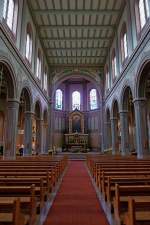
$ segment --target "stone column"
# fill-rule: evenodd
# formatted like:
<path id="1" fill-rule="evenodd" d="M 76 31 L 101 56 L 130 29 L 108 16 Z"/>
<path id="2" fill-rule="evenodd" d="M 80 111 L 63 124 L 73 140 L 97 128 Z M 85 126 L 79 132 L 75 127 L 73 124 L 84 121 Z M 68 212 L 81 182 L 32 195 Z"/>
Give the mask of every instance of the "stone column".
<path id="1" fill-rule="evenodd" d="M 120 115 L 121 129 L 121 151 L 122 155 L 126 155 L 130 154 L 129 139 L 129 131 L 128 116 L 128 111 L 126 110 L 122 111 L 120 111 Z"/>
<path id="2" fill-rule="evenodd" d="M 38 146 L 40 146 L 39 150 L 39 154 L 42 153 L 40 154 L 44 153 L 44 121 L 42 120 L 39 121 L 40 125 L 39 123 L 40 129 L 40 145 Z"/>
<path id="3" fill-rule="evenodd" d="M 118 149 L 117 148 L 118 138 L 117 133 L 118 135 L 117 128 L 117 118 L 113 117 L 115 118 L 111 118 L 111 127 L 112 141 L 112 154 L 115 155 Z"/>
<path id="4" fill-rule="evenodd" d="M 41 142 L 42 138 L 42 134 L 41 130 L 42 132 L 41 126 L 42 120 L 38 119 L 36 119 L 36 145 L 35 150 L 36 148 L 36 153 L 39 154 L 41 153 L 42 141 Z"/>
<path id="5" fill-rule="evenodd" d="M 146 113 L 146 99 L 144 98 L 137 98 L 139 99 L 134 99 L 134 103 L 135 113 L 136 131 L 136 144 L 137 154 L 138 158 L 142 158 L 150 153 L 149 151 L 148 136 L 147 118 Z"/>
<path id="6" fill-rule="evenodd" d="M 31 155 L 32 153 L 32 118 L 34 113 L 32 112 L 26 111 L 25 114 L 25 121 L 24 136 L 24 155 Z"/>
<path id="7" fill-rule="evenodd" d="M 5 141 L 4 154 L 4 158 L 7 159 L 15 159 L 16 155 L 16 139 L 17 131 L 18 115 L 19 105 L 19 101 L 15 99 L 8 99 L 7 103 L 6 118 L 6 123 L 4 139 Z"/>
<path id="8" fill-rule="evenodd" d="M 99 123 L 100 131 L 99 129 L 100 135 L 100 137 L 101 141 L 100 139 L 101 147 L 101 152 L 104 152 L 105 146 L 105 138 L 104 131 L 105 133 L 104 122 L 104 102 L 102 98 L 101 104 L 99 103 L 100 110 L 99 111 L 100 114 L 99 117 L 100 115 L 99 119 Z"/>
<path id="9" fill-rule="evenodd" d="M 111 148 L 111 138 L 112 140 L 111 135 L 111 122 L 105 122 L 105 149 Z"/>
<path id="10" fill-rule="evenodd" d="M 49 128 L 50 136 L 49 147 L 50 151 L 53 147 L 53 136 L 54 128 L 53 130 L 54 126 L 54 120 L 53 113 L 54 115 L 53 110 L 54 110 L 53 107 L 52 101 L 50 102 L 49 115 L 50 113 L 49 118 Z"/>
<path id="11" fill-rule="evenodd" d="M 45 123 L 44 121 L 43 126 L 43 153 L 47 154 L 48 152 L 48 123 Z"/>

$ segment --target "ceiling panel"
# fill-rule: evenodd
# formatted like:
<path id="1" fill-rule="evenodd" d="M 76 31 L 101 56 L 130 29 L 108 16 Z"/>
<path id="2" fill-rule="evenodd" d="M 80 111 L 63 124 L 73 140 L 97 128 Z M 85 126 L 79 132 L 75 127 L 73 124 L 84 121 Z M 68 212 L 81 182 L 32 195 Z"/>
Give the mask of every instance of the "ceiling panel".
<path id="1" fill-rule="evenodd" d="M 66 65 L 67 66 L 80 64 L 81 65 L 93 66 L 97 65 L 97 67 L 104 66 L 107 55 L 114 35 L 118 20 L 125 6 L 125 0 L 31 0 L 27 0 L 30 9 L 33 16 L 34 21 L 36 24 L 43 48 L 44 48 L 47 55 L 50 66 Z"/>

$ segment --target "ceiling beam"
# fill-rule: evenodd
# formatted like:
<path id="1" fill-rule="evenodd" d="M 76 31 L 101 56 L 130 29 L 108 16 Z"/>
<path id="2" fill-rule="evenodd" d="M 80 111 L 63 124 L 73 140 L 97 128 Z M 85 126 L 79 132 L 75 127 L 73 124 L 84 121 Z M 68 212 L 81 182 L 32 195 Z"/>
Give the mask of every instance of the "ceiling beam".
<path id="1" fill-rule="evenodd" d="M 70 63 L 66 65 L 67 64 L 56 63 L 58 64 L 50 64 L 50 63 L 49 61 L 50 67 L 50 68 L 55 69 L 53 68 L 59 69 L 57 68 L 68 69 L 73 69 L 71 70 L 76 69 L 80 69 L 78 70 L 84 69 L 88 69 L 86 68 L 90 69 L 92 68 L 93 69 L 101 69 L 103 72 L 104 66 L 104 64 L 72 64 Z"/>
<path id="2" fill-rule="evenodd" d="M 76 58 L 79 59 L 77 58 L 81 59 L 86 58 L 84 59 L 88 58 L 92 58 L 90 59 L 95 58 L 104 58 L 107 56 L 49 56 L 48 54 L 48 58 L 56 59 L 54 58 L 58 59 L 57 58 L 61 59 L 60 58 L 64 59 L 62 58 L 67 58 L 71 59 L 72 57 L 72 59 Z"/>
<path id="3" fill-rule="evenodd" d="M 80 50 L 82 53 L 82 50 L 91 50 L 89 51 L 96 50 L 108 50 L 108 47 L 96 47 L 92 46 L 94 47 L 82 47 L 68 48 L 69 47 L 65 48 L 58 48 L 60 47 L 56 48 L 46 47 L 44 48 L 48 51 L 51 50 L 49 51 L 53 50 L 51 51 L 55 50 L 58 50 L 63 51 L 63 50 L 67 51 L 76 50 Z"/>
<path id="4" fill-rule="evenodd" d="M 105 41 L 111 41 L 112 39 L 112 37 L 90 37 L 92 38 L 88 37 L 65 37 L 67 38 L 62 37 L 58 37 L 54 38 L 50 37 L 44 37 L 40 36 L 40 39 L 41 37 L 43 41 L 53 41 L 51 42 L 60 41 L 81 41 L 90 40 Z"/>
<path id="5" fill-rule="evenodd" d="M 64 29 L 62 30 L 67 29 L 77 29 L 75 30 L 80 29 L 104 29 L 108 30 L 109 29 L 113 30 L 115 29 L 115 25 L 74 25 L 68 24 L 70 25 L 38 25 L 38 28 L 43 29 Z"/>
<path id="6" fill-rule="evenodd" d="M 33 14 L 38 15 L 36 16 L 43 15 L 48 15 L 46 14 L 53 15 L 118 15 L 120 12 L 120 10 L 110 9 L 89 9 L 91 10 L 85 9 L 76 9 L 78 10 L 74 9 L 38 9 L 34 10 L 32 9 Z"/>

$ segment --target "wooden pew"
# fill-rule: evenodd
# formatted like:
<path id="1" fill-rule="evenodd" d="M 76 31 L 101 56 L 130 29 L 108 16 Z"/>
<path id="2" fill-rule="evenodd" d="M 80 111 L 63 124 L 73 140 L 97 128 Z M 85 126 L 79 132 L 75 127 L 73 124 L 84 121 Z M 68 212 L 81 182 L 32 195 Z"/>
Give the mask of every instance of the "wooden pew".
<path id="1" fill-rule="evenodd" d="M 140 225 L 146 224 L 150 224 L 150 198 L 145 198 L 141 200 L 141 201 L 137 199 L 133 199 L 132 197 L 128 197 L 128 210 L 124 217 L 124 222 L 122 222 L 126 225 L 131 225 L 142 224 Z"/>
<path id="2" fill-rule="evenodd" d="M 110 177 L 108 176 L 106 181 L 105 179 L 104 190 L 103 194 L 105 197 L 106 200 L 107 198 L 107 203 L 110 207 L 111 205 L 111 204 L 115 195 L 115 187 L 116 183 L 120 185 L 120 186 L 123 185 L 150 185 L 150 176 L 146 177 L 142 176 L 138 176 L 134 175 L 132 176 L 128 176 L 122 177 L 124 176 L 116 177 Z"/>
<path id="3" fill-rule="evenodd" d="M 14 200 L 10 200 L 10 198 L 7 202 L 6 200 L 4 201 L 0 201 L 0 224 L 6 224 L 7 222 L 7 225 L 27 225 L 28 221 L 28 219 L 21 213 L 20 200 L 19 198 L 18 198 Z"/>
<path id="4" fill-rule="evenodd" d="M 116 224 L 116 225 L 120 225 L 121 223 L 124 219 L 123 215 L 127 212 L 128 199 L 129 196 L 133 197 L 135 200 L 142 201 L 143 199 L 147 199 L 150 198 L 150 185 L 131 185 L 119 186 L 117 183 L 115 186 L 115 197 L 113 201 L 114 211 L 114 216 Z"/>
<path id="5" fill-rule="evenodd" d="M 4 204 L 5 202 L 9 203 L 9 201 L 12 202 L 16 197 L 20 199 L 20 204 L 21 212 L 25 215 L 23 216 L 28 216 L 29 220 L 29 224 L 31 225 L 35 223 L 36 219 L 37 203 L 35 193 L 35 186 L 33 185 L 29 186 L 25 186 L 23 187 L 15 186 L 12 187 L 8 186 L 0 186 L 0 202 L 1 200 Z"/>
<path id="6" fill-rule="evenodd" d="M 18 159 L 15 161 L 11 160 L 5 161 L 0 161 L 0 203 L 8 206 L 8 204 L 12 205 L 13 201 L 18 197 L 20 202 L 21 207 L 21 211 L 25 214 L 27 214 L 29 218 L 29 224 L 31 225 L 35 223 L 36 218 L 36 214 L 38 210 L 38 206 L 37 201 L 39 202 L 40 211 L 43 208 L 45 200 L 49 199 L 44 197 L 47 196 L 51 193 L 53 187 L 57 182 L 60 176 L 63 172 L 67 164 L 67 157 L 58 157 L 55 159 L 50 159 L 46 157 L 38 157 L 31 158 L 29 157 L 24 159 Z M 22 222 L 18 224 L 13 223 L 13 225 L 24 225 L 24 223 Z M 23 210 L 27 208 L 27 211 Z M 32 190 L 31 192 L 28 190 Z M 30 158 L 30 162 L 29 159 Z"/>
<path id="7" fill-rule="evenodd" d="M 135 221 L 139 221 L 138 222 L 138 225 L 150 224 L 149 217 L 145 216 L 150 212 L 148 206 L 148 202 L 150 202 L 150 159 L 143 160 L 139 160 L 133 157 L 130 158 L 126 157 L 105 157 L 101 156 L 96 158 L 92 157 L 88 157 L 88 167 L 101 193 L 104 197 L 105 201 L 107 201 L 108 206 L 113 206 L 115 218 L 115 225 L 119 225 L 123 222 L 127 225 L 137 225 Z M 125 216 L 129 210 L 128 204 L 128 196 L 132 197 L 136 206 L 135 215 L 136 220 L 130 224 L 129 216 Z M 142 210 L 141 209 L 144 206 L 148 211 L 148 213 Z M 116 194 L 118 189 L 117 187 L 119 187 L 118 195 Z M 140 219 L 143 222 L 139 223 Z M 142 217 L 147 219 L 141 219 Z M 138 211 L 140 207 L 140 212 Z"/>
<path id="8" fill-rule="evenodd" d="M 124 170 L 120 171 L 119 169 L 115 171 L 106 171 L 104 172 L 103 170 L 102 175 L 100 175 L 98 176 L 97 185 L 98 186 L 100 191 L 103 193 L 105 193 L 105 183 L 107 179 L 107 177 L 117 177 L 115 178 L 120 177 L 140 177 L 138 176 L 143 177 L 148 177 L 150 176 L 150 172 L 149 170 L 147 171 L 143 170 L 145 171 L 140 170 L 142 171 L 137 170 L 139 171 L 132 171 L 134 170 L 126 171 L 126 167 Z"/>
<path id="9" fill-rule="evenodd" d="M 34 178 L 29 177 L 21 178 L 20 177 L 18 178 L 14 177 L 16 178 L 1 178 L 0 181 L 0 188 L 9 186 L 10 187 L 20 187 L 31 186 L 33 183 L 35 187 L 35 195 L 38 205 L 37 203 L 37 207 L 40 209 L 38 211 L 40 212 L 42 209 L 46 200 L 48 199 L 49 194 L 48 190 L 47 181 L 42 178 Z"/>

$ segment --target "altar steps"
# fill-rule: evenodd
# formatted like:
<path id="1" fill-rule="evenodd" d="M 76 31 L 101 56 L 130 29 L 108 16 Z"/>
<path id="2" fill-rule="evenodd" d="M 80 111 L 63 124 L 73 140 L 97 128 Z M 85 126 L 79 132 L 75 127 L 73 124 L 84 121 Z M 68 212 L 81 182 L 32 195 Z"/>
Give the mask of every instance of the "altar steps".
<path id="1" fill-rule="evenodd" d="M 60 155 L 64 155 L 68 156 L 68 159 L 71 160 L 78 160 L 85 161 L 87 156 L 90 155 L 100 155 L 100 153 L 98 152 L 82 153 L 80 152 L 78 153 L 64 152 L 60 152 L 56 154 Z"/>

